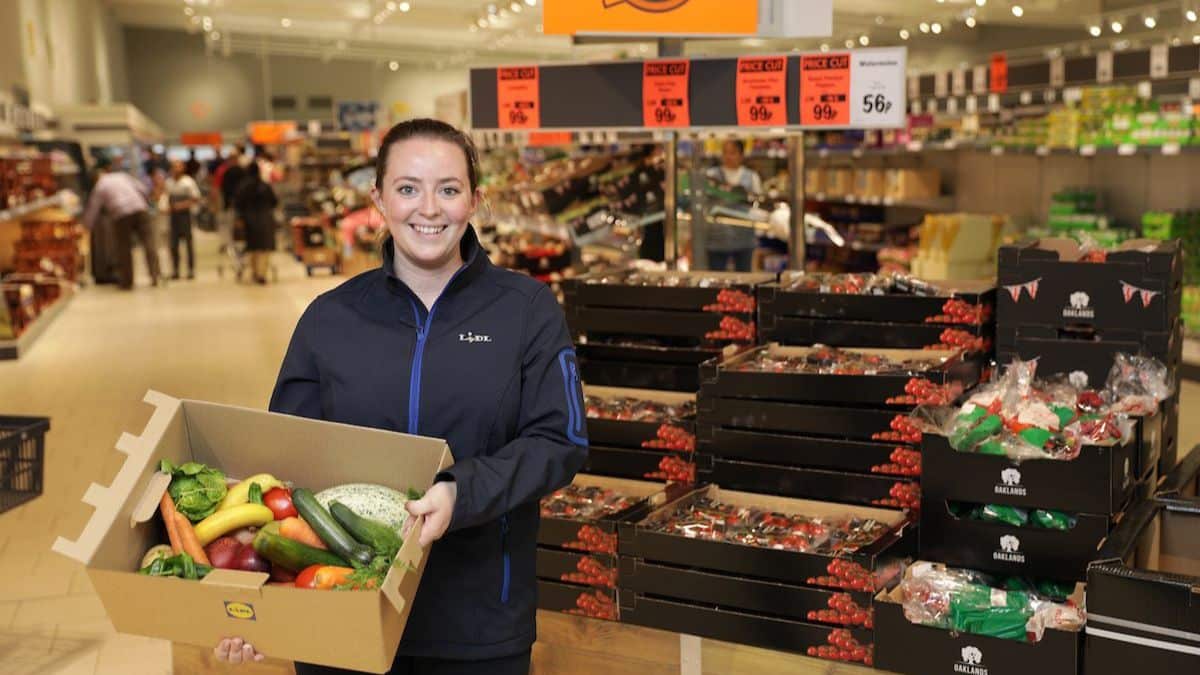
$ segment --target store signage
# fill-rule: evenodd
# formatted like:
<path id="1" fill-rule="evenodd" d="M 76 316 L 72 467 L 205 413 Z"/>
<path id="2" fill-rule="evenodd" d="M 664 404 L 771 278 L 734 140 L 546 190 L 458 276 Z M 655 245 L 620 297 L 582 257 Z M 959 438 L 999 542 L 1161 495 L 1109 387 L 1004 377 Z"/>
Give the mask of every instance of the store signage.
<path id="1" fill-rule="evenodd" d="M 501 67 L 497 69 L 498 126 L 503 129 L 535 129 L 540 127 L 540 105 L 539 68 L 535 66 L 523 66 L 519 67 Z"/>
<path id="2" fill-rule="evenodd" d="M 826 37 L 833 33 L 833 0 L 806 0 L 800 3 L 793 0 L 543 0 L 542 19 L 544 33 L 564 35 L 625 35 L 663 37 L 709 36 L 757 36 L 777 38 Z"/>
<path id="3" fill-rule="evenodd" d="M 1110 51 L 1105 51 L 1097 54 L 1096 61 L 1096 81 L 1101 84 L 1111 82 L 1113 78 L 1113 53 Z"/>
<path id="4" fill-rule="evenodd" d="M 1050 60 L 1050 86 L 1057 88 L 1063 87 L 1065 83 L 1065 59 L 1060 56 Z"/>
<path id="5" fill-rule="evenodd" d="M 858 50 L 851 53 L 851 124 L 860 128 L 900 128 L 904 126 L 904 75 L 907 63 L 907 51 L 903 48 Z"/>
<path id="6" fill-rule="evenodd" d="M 260 122 L 251 122 L 247 125 L 249 141 L 254 144 L 267 145 L 276 145 L 284 143 L 297 135 L 297 126 L 295 122 L 258 121 Z"/>
<path id="7" fill-rule="evenodd" d="M 1008 89 L 1008 68 L 1007 57 L 1005 53 L 997 53 L 990 56 L 989 69 L 989 91 L 993 93 L 1005 93 Z"/>
<path id="8" fill-rule="evenodd" d="M 541 131 L 529 132 L 528 145 L 532 147 L 567 145 L 571 144 L 572 140 L 571 132 L 567 131 L 553 132 Z"/>
<path id="9" fill-rule="evenodd" d="M 338 101 L 336 112 L 339 128 L 345 131 L 355 132 L 364 131 L 373 131 L 377 126 L 377 115 L 380 105 L 374 101 Z"/>
<path id="10" fill-rule="evenodd" d="M 988 66 L 984 65 L 974 66 L 973 73 L 973 90 L 975 94 L 986 94 L 988 91 L 987 84 Z"/>
<path id="11" fill-rule="evenodd" d="M 939 98 L 944 98 L 948 96 L 949 90 L 949 86 L 948 82 L 949 78 L 947 72 L 943 71 L 935 73 L 935 90 L 934 95 Z"/>
<path id="12" fill-rule="evenodd" d="M 186 132 L 181 134 L 180 139 L 181 145 L 188 146 L 209 146 L 220 147 L 223 143 L 223 135 L 219 132 Z"/>
<path id="13" fill-rule="evenodd" d="M 1193 101 L 1200 100 L 1200 77 L 1195 78 L 1190 78 L 1189 83 L 1189 98 L 1193 99 Z"/>
<path id="14" fill-rule="evenodd" d="M 685 127 L 690 125 L 689 79 L 690 62 L 686 60 L 673 60 L 669 61 L 648 61 L 643 64 L 643 124 L 647 127 Z"/>
<path id="15" fill-rule="evenodd" d="M 1161 79 L 1167 77 L 1169 70 L 1169 56 L 1168 47 L 1165 43 L 1151 46 L 1150 53 L 1151 58 L 1150 65 L 1150 76 L 1154 79 Z"/>
<path id="16" fill-rule="evenodd" d="M 851 122 L 850 109 L 850 92 L 851 53 L 803 54 L 800 69 L 800 102 L 801 124 L 807 126 L 849 126 Z"/>
<path id="17" fill-rule="evenodd" d="M 960 68 L 953 71 L 952 79 L 951 91 L 954 96 L 963 96 L 967 94 L 966 81 L 966 69 Z"/>
<path id="18" fill-rule="evenodd" d="M 978 99 L 974 96 L 968 96 L 965 101 L 965 107 L 966 113 L 971 114 L 976 114 L 978 110 Z"/>
<path id="19" fill-rule="evenodd" d="M 919 76 L 915 75 L 909 75 L 907 81 L 907 90 L 908 98 L 914 100 L 918 98 L 919 94 Z"/>
<path id="20" fill-rule="evenodd" d="M 948 98 L 946 105 L 946 110 L 948 114 L 954 115 L 958 113 L 958 109 L 959 107 L 957 98 Z"/>
<path id="21" fill-rule="evenodd" d="M 772 125 L 779 126 L 787 123 L 786 89 L 787 73 L 787 59 L 783 56 L 775 57 L 740 57 L 737 64 L 736 99 L 738 122 L 739 126 L 763 126 Z"/>

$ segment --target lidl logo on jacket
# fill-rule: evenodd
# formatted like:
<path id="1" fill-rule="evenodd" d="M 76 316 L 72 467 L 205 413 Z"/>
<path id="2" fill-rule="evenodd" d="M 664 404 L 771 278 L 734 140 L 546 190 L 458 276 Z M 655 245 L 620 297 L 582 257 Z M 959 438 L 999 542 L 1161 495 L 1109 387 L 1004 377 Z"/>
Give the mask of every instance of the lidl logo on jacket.
<path id="1" fill-rule="evenodd" d="M 481 334 L 477 335 L 471 332 L 459 333 L 459 341 L 469 343 L 488 343 L 492 342 L 491 336 Z"/>

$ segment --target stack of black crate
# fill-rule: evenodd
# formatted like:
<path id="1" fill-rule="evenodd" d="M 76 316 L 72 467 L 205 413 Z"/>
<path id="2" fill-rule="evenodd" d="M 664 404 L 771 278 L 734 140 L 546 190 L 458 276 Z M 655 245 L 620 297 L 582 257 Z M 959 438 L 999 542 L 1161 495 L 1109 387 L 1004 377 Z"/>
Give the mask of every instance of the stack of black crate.
<path id="1" fill-rule="evenodd" d="M 1001 364 L 1017 359 L 1038 359 L 1037 374 L 1042 377 L 1058 373 L 1085 373 L 1089 386 L 1102 389 L 1117 353 L 1143 354 L 1156 358 L 1167 366 L 1172 383 L 1176 388 L 1183 347 L 1181 313 L 1183 260 L 1179 241 L 1136 240 L 1124 243 L 1117 250 L 1085 252 L 1071 239 L 1041 239 L 1002 247 L 998 254 L 997 357 Z M 1175 394 L 1161 405 L 1160 430 L 1141 429 L 1143 435 L 1162 439 L 1157 463 L 1159 475 L 1167 475 L 1176 462 L 1179 401 L 1177 388 Z M 1146 478 L 1153 466 L 1139 466 L 1140 477 Z"/>
<path id="2" fill-rule="evenodd" d="M 584 385 L 589 444 L 588 458 L 583 473 L 639 480 L 662 480 L 691 483 L 695 480 L 693 454 L 695 450 L 695 395 L 690 393 Z"/>

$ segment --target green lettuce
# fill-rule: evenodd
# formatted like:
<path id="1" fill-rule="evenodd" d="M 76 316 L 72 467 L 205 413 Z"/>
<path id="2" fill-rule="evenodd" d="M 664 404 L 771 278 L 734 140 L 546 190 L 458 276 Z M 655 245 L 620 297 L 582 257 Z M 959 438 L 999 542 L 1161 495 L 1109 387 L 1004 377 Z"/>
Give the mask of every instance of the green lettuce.
<path id="1" fill-rule="evenodd" d="M 193 522 L 197 522 L 214 513 L 227 492 L 226 478 L 223 472 L 195 462 L 188 462 L 176 468 L 167 460 L 162 460 L 160 467 L 161 471 L 172 476 L 168 491 L 175 504 L 177 510 Z"/>

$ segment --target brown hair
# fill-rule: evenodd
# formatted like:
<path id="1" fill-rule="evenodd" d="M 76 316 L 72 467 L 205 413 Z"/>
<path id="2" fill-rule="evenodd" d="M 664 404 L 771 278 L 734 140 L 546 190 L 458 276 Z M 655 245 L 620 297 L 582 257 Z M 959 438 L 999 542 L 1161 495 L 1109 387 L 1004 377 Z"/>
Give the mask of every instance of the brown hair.
<path id="1" fill-rule="evenodd" d="M 415 118 L 398 123 L 389 130 L 382 139 L 376 160 L 376 188 L 382 190 L 384 176 L 386 172 L 387 160 L 391 146 L 397 142 L 419 137 L 445 141 L 457 145 L 465 154 L 470 190 L 474 193 L 478 183 L 478 156 L 475 146 L 467 134 L 453 126 L 444 122 L 429 118 Z"/>

